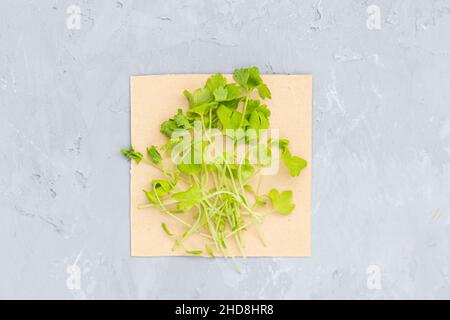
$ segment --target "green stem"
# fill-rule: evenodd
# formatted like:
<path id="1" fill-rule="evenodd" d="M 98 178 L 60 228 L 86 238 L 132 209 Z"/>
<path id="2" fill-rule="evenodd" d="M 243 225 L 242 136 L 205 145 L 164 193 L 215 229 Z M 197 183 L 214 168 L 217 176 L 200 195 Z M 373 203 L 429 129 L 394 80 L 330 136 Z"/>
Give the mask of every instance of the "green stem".
<path id="1" fill-rule="evenodd" d="M 240 124 L 239 128 L 242 128 L 243 122 L 244 124 L 245 114 L 247 109 L 250 96 L 251 92 L 252 91 L 248 91 L 247 93 L 245 102 L 242 115 Z"/>

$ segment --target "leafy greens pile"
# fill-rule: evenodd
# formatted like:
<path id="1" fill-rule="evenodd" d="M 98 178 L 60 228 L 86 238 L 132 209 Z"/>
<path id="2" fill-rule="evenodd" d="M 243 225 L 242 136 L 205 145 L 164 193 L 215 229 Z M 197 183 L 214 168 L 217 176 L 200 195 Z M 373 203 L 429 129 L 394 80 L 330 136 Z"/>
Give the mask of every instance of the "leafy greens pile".
<path id="1" fill-rule="evenodd" d="M 205 86 L 192 92 L 184 91 L 189 107 L 185 113 L 181 109 L 171 118 L 161 124 L 160 132 L 169 138 L 168 142 L 160 148 L 152 146 L 146 150 L 146 156 L 132 148 L 122 151 L 123 155 L 137 163 L 145 163 L 154 167 L 161 171 L 165 178 L 152 181 L 150 190 L 144 190 L 148 203 L 139 208 L 155 207 L 186 227 L 181 235 L 174 235 L 165 224 L 161 224 L 163 231 L 175 240 L 174 249 L 179 248 L 193 255 L 209 254 L 214 257 L 218 253 L 229 257 L 229 243 L 234 241 L 241 254 L 245 257 L 245 245 L 243 239 L 243 232 L 253 225 L 264 245 L 264 240 L 257 227 L 268 214 L 275 212 L 284 215 L 290 215 L 296 206 L 292 202 L 293 192 L 289 190 L 283 191 L 272 189 L 268 194 L 260 194 L 261 171 L 268 163 L 250 163 L 247 152 L 239 162 L 225 151 L 220 157 L 222 161 L 207 162 L 202 156 L 199 161 L 189 161 L 180 163 L 171 169 L 165 167 L 162 154 L 172 152 L 175 148 L 183 143 L 183 138 L 174 134 L 180 130 L 193 134 L 197 123 L 205 133 L 214 129 L 227 133 L 235 146 L 250 143 L 247 133 L 252 130 L 259 132 L 270 128 L 269 120 L 271 113 L 262 100 L 271 99 L 271 92 L 261 77 L 257 67 L 235 70 L 233 77 L 236 83 L 228 83 L 223 74 L 216 74 L 208 79 Z M 290 171 L 291 176 L 298 176 L 307 165 L 305 160 L 290 153 L 288 139 L 271 140 L 267 153 L 270 157 L 273 147 L 277 147 L 280 155 L 280 159 Z M 196 149 L 202 151 L 213 142 L 210 137 L 201 143 L 191 142 L 184 144 L 185 157 L 192 159 Z M 195 232 L 205 239 L 204 248 L 187 249 L 184 241 Z M 234 130 L 237 134 L 229 135 L 230 130 Z"/>

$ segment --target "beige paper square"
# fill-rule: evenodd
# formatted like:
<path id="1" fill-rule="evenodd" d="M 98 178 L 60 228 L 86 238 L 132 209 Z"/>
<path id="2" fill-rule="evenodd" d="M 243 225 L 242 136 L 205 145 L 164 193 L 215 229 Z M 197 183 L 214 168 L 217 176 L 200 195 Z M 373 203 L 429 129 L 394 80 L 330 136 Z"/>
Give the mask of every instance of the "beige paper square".
<path id="1" fill-rule="evenodd" d="M 279 129 L 281 138 L 290 139 L 292 153 L 300 156 L 307 160 L 309 164 L 299 177 L 290 177 L 287 169 L 281 165 L 278 175 L 265 177 L 262 191 L 268 191 L 272 188 L 283 190 L 290 189 L 294 191 L 294 201 L 296 208 L 290 216 L 270 215 L 263 223 L 260 230 L 265 239 L 266 247 L 262 244 L 255 231 L 251 228 L 245 232 L 245 251 L 248 256 L 311 256 L 311 181 L 312 165 L 311 161 L 312 147 L 312 77 L 308 75 L 264 75 L 263 78 L 272 92 L 272 100 L 266 101 L 272 112 L 271 128 Z M 141 76 L 131 77 L 131 140 L 135 149 L 144 152 L 149 145 L 162 145 L 167 140 L 159 131 L 160 124 L 175 114 L 178 108 L 187 109 L 187 103 L 182 93 L 186 89 L 191 91 L 204 85 L 208 75 L 162 75 L 158 76 Z M 169 238 L 160 226 L 164 222 L 173 233 L 181 234 L 184 230 L 181 224 L 155 209 L 136 209 L 139 205 L 147 203 L 142 189 L 150 189 L 151 180 L 163 177 L 157 170 L 145 164 L 137 165 L 133 163 L 131 169 L 131 256 L 183 256 L 187 255 L 183 250 L 177 249 L 173 252 L 174 239 Z M 186 244 L 190 250 L 203 250 L 204 239 L 193 235 Z M 231 248 L 235 255 L 239 254 L 236 248 Z"/>

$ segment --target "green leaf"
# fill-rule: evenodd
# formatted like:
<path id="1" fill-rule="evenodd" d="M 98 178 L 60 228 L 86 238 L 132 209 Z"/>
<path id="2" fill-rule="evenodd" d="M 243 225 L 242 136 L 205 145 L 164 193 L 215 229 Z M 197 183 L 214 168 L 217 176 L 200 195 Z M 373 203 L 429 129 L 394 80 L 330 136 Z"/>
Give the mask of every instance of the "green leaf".
<path id="1" fill-rule="evenodd" d="M 290 171 L 290 175 L 294 177 L 299 176 L 302 170 L 307 167 L 307 161 L 301 158 L 296 156 L 292 156 L 289 150 L 286 149 L 283 154 L 282 153 L 281 159 L 287 167 L 288 167 Z"/>
<path id="2" fill-rule="evenodd" d="M 160 131 L 162 133 L 168 137 L 171 138 L 174 131 L 178 128 L 174 120 L 170 119 L 166 121 L 165 121 L 161 124 Z"/>
<path id="3" fill-rule="evenodd" d="M 256 88 L 260 85 L 263 84 L 263 81 L 260 75 L 259 69 L 256 67 L 250 67 L 252 68 L 248 68 L 249 77 L 247 83 L 248 87 L 251 88 Z"/>
<path id="4" fill-rule="evenodd" d="M 248 104 L 246 115 L 249 122 L 248 128 L 258 130 L 268 129 L 270 126 L 269 118 L 271 114 L 270 110 L 268 109 L 266 105 L 261 105 L 259 100 L 250 100 Z"/>
<path id="5" fill-rule="evenodd" d="M 142 161 L 143 157 L 142 153 L 136 152 L 133 147 L 134 146 L 130 146 L 130 150 L 122 149 L 121 152 L 124 156 L 131 160 L 135 160 L 138 164 Z"/>
<path id="6" fill-rule="evenodd" d="M 214 101 L 213 100 L 213 96 L 210 90 L 206 88 L 202 88 L 195 90 L 193 96 L 193 104 L 191 107 L 197 106 L 200 105 Z"/>
<path id="7" fill-rule="evenodd" d="M 189 102 L 190 108 L 196 107 L 196 106 L 211 102 L 213 101 L 213 96 L 211 92 L 208 88 L 200 88 L 191 93 L 191 92 L 187 90 L 183 91 L 185 96 Z"/>
<path id="8" fill-rule="evenodd" d="M 211 92 L 213 92 L 218 88 L 226 86 L 227 82 L 226 78 L 223 75 L 219 73 L 217 74 L 212 76 L 207 80 L 206 87 Z"/>
<path id="9" fill-rule="evenodd" d="M 249 179 L 254 175 L 255 171 L 255 169 L 253 165 L 251 165 L 247 160 L 246 163 L 241 165 L 240 168 L 238 165 L 237 172 L 241 171 L 241 176 L 244 181 Z"/>
<path id="10" fill-rule="evenodd" d="M 289 190 L 290 191 L 284 191 L 280 194 L 279 190 L 273 189 L 272 189 L 267 196 L 271 201 L 274 209 L 277 212 L 284 215 L 288 215 L 294 210 L 295 206 L 295 205 L 291 203 L 293 195 L 293 192 Z"/>
<path id="11" fill-rule="evenodd" d="M 227 101 L 231 101 L 236 99 L 241 96 L 242 92 L 242 89 L 235 84 L 229 84 L 226 86 L 227 92 Z"/>
<path id="12" fill-rule="evenodd" d="M 198 173 L 202 170 L 202 166 L 199 164 L 185 164 L 181 163 L 183 164 L 178 164 L 177 167 L 180 171 L 186 174 L 191 175 Z"/>
<path id="13" fill-rule="evenodd" d="M 173 194 L 172 198 L 178 201 L 177 208 L 182 211 L 186 211 L 190 209 L 201 202 L 202 201 L 203 193 L 199 186 L 195 185 L 191 187 L 186 191 Z"/>
<path id="14" fill-rule="evenodd" d="M 144 191 L 146 197 L 149 202 L 149 203 L 157 205 L 159 204 L 159 202 L 155 192 L 153 190 L 147 191 L 149 190 L 143 190 L 143 193 Z"/>
<path id="15" fill-rule="evenodd" d="M 231 109 L 224 106 L 220 106 L 217 110 L 217 115 L 222 125 L 223 129 L 239 129 L 241 121 L 242 115 L 240 112 Z M 244 120 L 244 126 L 248 124 L 248 120 Z"/>
<path id="16" fill-rule="evenodd" d="M 173 119 L 171 119 L 164 121 L 161 125 L 160 132 L 167 136 L 167 137 L 171 138 L 174 131 L 178 129 L 182 129 L 186 130 L 192 128 L 192 126 L 189 120 L 183 113 L 182 109 L 179 109 L 176 115 L 175 115 Z"/>
<path id="17" fill-rule="evenodd" d="M 154 164 L 158 164 L 161 163 L 162 159 L 162 158 L 159 152 L 155 146 L 150 147 L 152 148 L 147 148 L 147 154 L 150 159 Z"/>
<path id="18" fill-rule="evenodd" d="M 227 101 L 223 101 L 219 104 L 225 106 L 231 109 L 235 110 L 239 107 L 239 103 L 244 99 L 241 97 L 239 97 L 239 98 Z"/>
<path id="19" fill-rule="evenodd" d="M 302 170 L 307 167 L 308 164 L 307 161 L 299 157 L 292 155 L 289 149 L 289 140 L 285 139 L 280 139 L 278 140 L 271 140 L 271 144 L 277 145 L 281 152 L 281 158 L 280 158 L 290 171 L 290 176 L 299 176 Z"/>
<path id="20" fill-rule="evenodd" d="M 161 225 L 164 231 L 169 237 L 173 237 L 174 235 L 170 232 L 165 223 L 161 223 L 163 224 Z"/>
<path id="21" fill-rule="evenodd" d="M 248 102 L 246 112 L 246 116 L 249 117 L 253 111 L 257 109 L 261 105 L 260 100 L 251 100 L 251 98 Z"/>
<path id="22" fill-rule="evenodd" d="M 247 82 L 248 82 L 250 75 L 249 70 L 247 69 L 236 69 L 233 75 L 234 80 L 240 85 L 244 88 L 248 88 Z"/>
<path id="23" fill-rule="evenodd" d="M 248 90 L 256 88 L 264 83 L 260 75 L 259 69 L 256 67 L 250 67 L 252 68 L 242 69 L 237 69 L 234 73 L 233 77 L 236 82 L 244 88 Z M 262 87 L 263 93 L 266 97 L 267 95 L 268 87 L 267 90 L 263 89 Z"/>
<path id="24" fill-rule="evenodd" d="M 193 95 L 190 91 L 186 90 L 185 89 L 183 93 L 184 95 L 187 99 L 189 103 L 190 107 L 192 105 L 194 100 Z"/>
<path id="25" fill-rule="evenodd" d="M 215 101 L 219 102 L 226 101 L 228 96 L 228 92 L 227 88 L 223 87 L 220 87 L 214 90 L 214 95 Z"/>
<path id="26" fill-rule="evenodd" d="M 185 115 L 183 114 L 183 110 L 179 108 L 178 112 L 173 119 L 178 129 L 188 129 L 192 128 L 192 127 L 189 121 Z"/>
<path id="27" fill-rule="evenodd" d="M 259 84 L 257 88 L 259 94 L 262 99 L 271 99 L 271 92 L 267 86 L 268 85 L 263 84 Z"/>
<path id="28" fill-rule="evenodd" d="M 153 181 L 152 182 L 152 190 L 148 191 L 144 189 L 144 192 L 149 202 L 153 204 L 159 205 L 163 198 L 173 190 L 174 184 L 166 180 L 155 180 Z"/>
<path id="29" fill-rule="evenodd" d="M 188 116 L 192 116 L 195 114 L 199 115 L 203 115 L 208 114 L 211 109 L 214 110 L 216 107 L 217 109 L 218 103 L 216 102 L 210 102 L 212 103 L 208 103 L 197 106 L 190 109 L 187 111 Z"/>
<path id="30" fill-rule="evenodd" d="M 267 105 L 262 105 L 257 108 L 257 111 L 262 113 L 267 117 L 265 118 L 269 118 L 271 116 L 271 112 L 268 108 Z"/>
<path id="31" fill-rule="evenodd" d="M 179 163 L 177 167 L 181 172 L 189 175 L 193 175 L 201 171 L 202 167 L 203 159 L 204 145 L 204 141 L 195 141 L 184 148 L 182 152 L 178 155 L 179 159 Z"/>
<path id="32" fill-rule="evenodd" d="M 269 121 L 264 113 L 257 110 L 254 110 L 250 116 L 249 123 L 249 128 L 257 130 L 266 129 L 268 129 L 270 125 Z"/>
<path id="33" fill-rule="evenodd" d="M 277 140 L 273 139 L 272 141 L 271 139 L 271 143 L 276 144 L 282 153 L 282 154 L 285 153 L 288 149 L 290 143 L 289 140 L 285 139 L 281 139 Z"/>
<path id="34" fill-rule="evenodd" d="M 173 188 L 173 184 L 170 182 L 166 180 L 153 180 L 152 183 L 153 189 L 157 194 L 160 197 L 162 197 L 168 194 Z"/>

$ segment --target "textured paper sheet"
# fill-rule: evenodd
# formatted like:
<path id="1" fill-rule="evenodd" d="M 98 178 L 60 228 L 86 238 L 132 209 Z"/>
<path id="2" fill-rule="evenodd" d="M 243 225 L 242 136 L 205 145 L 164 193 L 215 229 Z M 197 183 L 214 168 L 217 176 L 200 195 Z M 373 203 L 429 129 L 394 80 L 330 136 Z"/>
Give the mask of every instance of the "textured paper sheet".
<path id="1" fill-rule="evenodd" d="M 280 129 L 280 136 L 290 139 L 292 153 L 300 156 L 307 160 L 309 164 L 299 177 L 290 177 L 287 169 L 281 165 L 278 175 L 264 177 L 264 181 L 262 191 L 268 191 L 272 188 L 283 190 L 290 189 L 294 191 L 293 201 L 296 205 L 294 212 L 289 216 L 274 214 L 267 217 L 259 230 L 265 238 L 266 246 L 262 244 L 255 231 L 251 228 L 244 233 L 245 251 L 248 256 L 311 256 L 311 181 L 312 165 L 311 161 L 312 145 L 312 77 L 308 75 L 264 75 L 263 79 L 272 91 L 272 100 L 268 100 L 267 103 L 272 112 L 270 127 Z M 208 75 L 163 75 L 159 76 L 137 76 L 131 78 L 131 133 L 132 143 L 135 149 L 142 152 L 150 145 L 161 145 L 168 140 L 159 131 L 160 124 L 168 118 L 173 116 L 181 106 L 185 111 L 188 103 L 182 93 L 186 89 L 191 91 L 204 85 Z M 173 251 L 174 239 L 169 238 L 160 226 L 164 222 L 173 233 L 180 234 L 185 230 L 181 224 L 156 209 L 136 209 L 139 205 L 147 203 L 142 189 L 150 189 L 151 180 L 163 177 L 158 171 L 145 164 L 137 165 L 133 163 L 131 169 L 131 256 L 186 256 L 185 252 L 179 248 Z M 194 235 L 185 243 L 189 250 L 204 250 L 204 239 Z M 232 247 L 234 254 L 239 255 L 238 251 Z"/>

